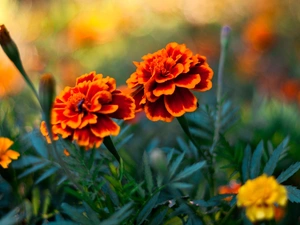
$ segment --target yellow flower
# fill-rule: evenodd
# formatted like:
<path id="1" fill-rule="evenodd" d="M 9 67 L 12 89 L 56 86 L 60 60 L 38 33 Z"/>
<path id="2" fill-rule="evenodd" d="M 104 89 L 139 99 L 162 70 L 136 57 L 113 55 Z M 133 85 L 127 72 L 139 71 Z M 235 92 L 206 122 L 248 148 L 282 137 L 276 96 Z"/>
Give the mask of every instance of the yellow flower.
<path id="1" fill-rule="evenodd" d="M 17 152 L 9 149 L 13 143 L 14 142 L 9 139 L 4 137 L 0 137 L 0 165 L 4 168 L 8 168 L 8 165 L 11 163 L 12 159 L 16 159 L 21 155 Z"/>
<path id="2" fill-rule="evenodd" d="M 277 183 L 276 179 L 272 176 L 268 177 L 264 174 L 255 179 L 247 181 L 239 190 L 237 197 L 237 206 L 246 208 L 246 216 L 253 222 L 261 220 L 269 220 L 274 218 L 275 210 L 275 206 L 285 206 L 287 202 L 287 192 L 284 186 Z"/>

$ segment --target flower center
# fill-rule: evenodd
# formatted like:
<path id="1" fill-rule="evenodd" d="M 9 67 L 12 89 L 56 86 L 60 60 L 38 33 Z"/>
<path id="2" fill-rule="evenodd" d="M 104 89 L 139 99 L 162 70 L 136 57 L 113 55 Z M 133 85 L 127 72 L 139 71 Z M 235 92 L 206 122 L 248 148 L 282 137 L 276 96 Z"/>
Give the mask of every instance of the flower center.
<path id="1" fill-rule="evenodd" d="M 85 95 L 81 93 L 76 93 L 69 97 L 68 101 L 69 107 L 70 107 L 75 111 L 82 112 L 83 108 L 83 105 L 85 101 Z"/>

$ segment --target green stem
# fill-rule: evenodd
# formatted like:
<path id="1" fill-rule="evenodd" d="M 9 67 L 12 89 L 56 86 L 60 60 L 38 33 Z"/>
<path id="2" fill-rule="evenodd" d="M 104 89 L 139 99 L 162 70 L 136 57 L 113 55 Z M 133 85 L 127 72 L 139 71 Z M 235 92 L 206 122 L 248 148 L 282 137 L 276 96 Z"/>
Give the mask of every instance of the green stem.
<path id="1" fill-rule="evenodd" d="M 214 173 L 215 171 L 212 162 L 212 157 L 209 153 L 209 151 L 207 151 L 208 155 L 205 155 L 205 154 L 201 147 L 195 140 L 192 136 L 189 130 L 188 123 L 184 115 L 180 117 L 177 117 L 177 119 L 182 128 L 191 141 L 195 146 L 198 150 L 198 151 L 204 159 L 207 162 L 208 166 L 209 175 L 208 175 L 204 173 L 204 176 L 208 182 L 210 186 L 209 188 L 210 192 L 210 196 L 213 197 L 214 195 L 215 184 L 214 177 Z"/>
<path id="2" fill-rule="evenodd" d="M 227 221 L 233 213 L 236 207 L 236 205 L 235 205 L 233 206 L 232 207 L 228 212 L 221 222 L 220 221 L 220 225 L 224 224 L 228 224 L 226 223 Z"/>
<path id="3" fill-rule="evenodd" d="M 228 43 L 230 28 L 226 26 L 222 28 L 221 39 L 221 45 L 220 60 L 218 70 L 217 90 L 217 113 L 216 117 L 214 135 L 213 142 L 212 146 L 210 150 L 211 155 L 214 151 L 216 146 L 219 139 L 219 134 L 221 126 L 221 122 L 222 102 L 222 87 L 223 79 L 224 67 L 226 58 L 226 54 L 228 46 Z"/>

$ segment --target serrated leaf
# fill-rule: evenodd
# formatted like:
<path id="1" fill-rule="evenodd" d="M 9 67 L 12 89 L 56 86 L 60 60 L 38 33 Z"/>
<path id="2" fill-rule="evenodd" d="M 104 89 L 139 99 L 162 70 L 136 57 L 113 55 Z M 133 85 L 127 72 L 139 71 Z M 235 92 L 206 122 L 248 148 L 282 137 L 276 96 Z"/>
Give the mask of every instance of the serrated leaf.
<path id="1" fill-rule="evenodd" d="M 143 223 L 143 222 L 148 216 L 151 212 L 152 210 L 155 206 L 159 196 L 160 192 L 157 193 L 153 196 L 151 198 L 143 208 L 140 212 L 137 217 L 136 222 L 139 225 Z"/>
<path id="2" fill-rule="evenodd" d="M 132 214 L 133 210 L 134 209 L 131 209 L 133 204 L 131 203 L 129 203 L 127 204 L 117 211 L 111 216 L 107 219 L 103 221 L 102 220 L 100 224 L 97 225 L 116 225 L 121 224 L 121 222 L 127 218 Z"/>
<path id="3" fill-rule="evenodd" d="M 192 165 L 192 166 L 187 167 L 182 171 L 178 173 L 172 181 L 177 181 L 187 177 L 191 175 L 195 172 L 199 170 L 205 165 L 205 161 L 203 161 Z"/>
<path id="4" fill-rule="evenodd" d="M 148 156 L 146 152 L 144 152 L 143 157 L 144 170 L 146 185 L 147 189 L 149 193 L 152 193 L 153 185 L 154 187 L 153 183 L 153 179 L 151 170 L 149 162 L 149 160 Z"/>
<path id="5" fill-rule="evenodd" d="M 165 209 L 156 214 L 150 222 L 149 225 L 155 225 L 162 224 L 163 221 L 168 211 L 168 208 L 165 208 Z"/>
<path id="6" fill-rule="evenodd" d="M 288 198 L 291 202 L 300 203 L 300 190 L 293 186 L 285 186 L 285 187 L 287 190 L 288 194 Z"/>
<path id="7" fill-rule="evenodd" d="M 243 183 L 245 183 L 249 178 L 250 170 L 251 154 L 251 149 L 249 145 L 248 144 L 245 150 L 242 164 L 242 175 Z"/>
<path id="8" fill-rule="evenodd" d="M 261 159 L 263 152 L 264 147 L 263 145 L 263 141 L 260 141 L 260 142 L 253 153 L 251 161 L 250 170 L 250 178 L 252 179 L 256 178 L 259 174 L 260 173 Z"/>
<path id="9" fill-rule="evenodd" d="M 59 169 L 56 167 L 52 167 L 50 168 L 41 175 L 35 182 L 35 184 L 37 184 L 44 180 L 45 179 L 49 177 L 57 171 Z"/>
<path id="10" fill-rule="evenodd" d="M 169 172 L 170 170 L 170 175 L 169 173 L 170 178 L 172 178 L 178 168 L 184 157 L 185 153 L 183 153 L 177 157 L 174 161 L 170 167 Z"/>
<path id="11" fill-rule="evenodd" d="M 50 164 L 50 161 L 47 161 L 42 163 L 36 164 L 28 169 L 26 170 L 17 177 L 20 178 L 21 178 L 26 176 L 36 171 L 37 171 Z"/>
<path id="12" fill-rule="evenodd" d="M 277 179 L 278 182 L 281 183 L 285 181 L 296 173 L 300 168 L 300 162 L 296 162 L 296 163 L 292 165 L 287 169 L 280 174 Z"/>
<path id="13" fill-rule="evenodd" d="M 289 139 L 290 138 L 285 138 L 281 143 L 273 152 L 265 166 L 263 173 L 264 173 L 270 176 L 272 175 L 276 167 L 276 166 L 281 154 L 284 152 L 287 147 L 287 146 Z M 272 146 L 268 147 L 271 149 Z"/>

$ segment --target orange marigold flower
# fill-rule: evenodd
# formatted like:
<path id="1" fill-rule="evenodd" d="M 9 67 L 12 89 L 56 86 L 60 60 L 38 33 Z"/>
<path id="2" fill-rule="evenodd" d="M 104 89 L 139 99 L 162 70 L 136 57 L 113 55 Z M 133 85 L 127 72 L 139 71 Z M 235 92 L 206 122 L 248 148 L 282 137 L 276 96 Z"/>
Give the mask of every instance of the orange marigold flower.
<path id="1" fill-rule="evenodd" d="M 246 208 L 246 216 L 253 222 L 264 220 L 269 220 L 274 218 L 275 214 L 276 207 L 281 206 L 285 206 L 287 202 L 287 191 L 284 186 L 279 184 L 273 176 L 268 177 L 264 174 L 252 180 L 249 180 L 239 189 L 237 197 L 237 206 Z"/>
<path id="2" fill-rule="evenodd" d="M 14 142 L 9 139 L 4 137 L 0 137 L 0 165 L 4 168 L 8 168 L 8 165 L 11 163 L 12 159 L 16 160 L 21 155 L 17 152 L 9 149 L 12 145 Z"/>
<path id="3" fill-rule="evenodd" d="M 50 145 L 51 141 L 48 130 L 46 124 L 45 120 L 44 122 L 43 120 L 40 125 L 40 130 L 43 136 L 46 138 L 48 144 L 49 143 Z M 53 133 L 53 129 L 52 131 L 53 139 L 56 140 L 58 140 L 58 135 Z"/>
<path id="4" fill-rule="evenodd" d="M 172 121 L 174 117 L 179 117 L 188 112 L 194 112 L 197 108 L 197 99 L 189 90 L 204 91 L 211 89 L 212 85 L 211 79 L 214 73 L 207 63 L 205 57 L 197 54 L 193 55 L 192 51 L 183 44 L 178 44 L 174 42 L 169 44 L 164 48 L 152 54 L 149 54 L 142 57 L 143 62 L 133 62 L 137 68 L 127 81 L 128 88 L 134 89 L 133 96 L 136 103 L 137 111 L 144 110 L 148 119 L 155 121 L 162 120 L 168 122 Z"/>
<path id="5" fill-rule="evenodd" d="M 134 118 L 135 105 L 133 98 L 116 89 L 116 80 L 108 76 L 104 78 L 102 74 L 96 74 L 94 71 L 88 74 L 85 74 L 77 78 L 75 87 L 66 87 L 56 98 L 53 105 L 51 122 L 52 124 L 52 131 L 54 135 L 61 135 L 62 138 L 67 138 L 78 143 L 78 145 L 85 147 L 87 149 L 100 146 L 106 136 L 115 135 L 119 134 L 120 128 L 118 124 L 112 120 L 112 118 L 128 120 Z"/>
<path id="6" fill-rule="evenodd" d="M 229 185 L 220 186 L 218 191 L 220 195 L 221 194 L 237 194 L 239 189 L 241 186 L 241 184 L 236 182 L 237 181 L 231 181 L 229 184 Z M 231 201 L 232 197 L 233 196 L 224 198 L 224 200 L 229 201 Z"/>

